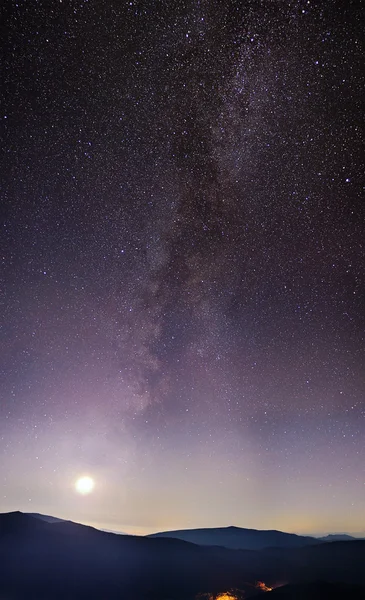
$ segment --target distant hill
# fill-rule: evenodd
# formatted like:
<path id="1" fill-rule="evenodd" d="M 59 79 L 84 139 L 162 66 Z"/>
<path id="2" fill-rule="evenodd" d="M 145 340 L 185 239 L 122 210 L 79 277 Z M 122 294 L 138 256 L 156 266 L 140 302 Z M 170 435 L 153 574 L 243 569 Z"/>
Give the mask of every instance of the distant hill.
<path id="1" fill-rule="evenodd" d="M 67 522 L 71 522 L 64 519 L 59 518 L 48 515 L 44 515 L 39 513 L 24 513 L 26 514 L 46 522 L 52 523 Z M 104 532 L 113 533 L 119 535 L 127 535 L 125 532 L 106 529 L 96 528 L 99 529 Z"/>
<path id="2" fill-rule="evenodd" d="M 258 594 L 254 582 L 262 581 L 271 588 L 282 582 L 294 584 L 323 580 L 332 583 L 339 581 L 348 584 L 365 585 L 364 559 L 365 553 L 365 542 L 360 540 L 317 544 L 300 547 L 281 547 L 259 550 L 237 550 L 216 546 L 204 546 L 172 538 L 117 535 L 67 521 L 50 522 L 27 514 L 16 512 L 0 514 L 0 598 L 15 600 L 37 599 L 67 600 L 73 598 L 80 600 L 119 600 L 130 597 L 134 600 L 195 600 L 199 594 L 215 594 L 231 589 L 241 590 L 245 600 Z"/>
<path id="3" fill-rule="evenodd" d="M 51 523 L 63 522 L 66 520 L 55 517 L 38 513 L 24 513 L 35 518 Z"/>
<path id="4" fill-rule="evenodd" d="M 112 533 L 116 535 L 130 535 L 126 533 L 127 532 L 113 530 L 105 529 L 100 529 L 100 530 L 108 533 Z"/>
<path id="5" fill-rule="evenodd" d="M 325 542 L 342 541 L 350 541 L 358 539 L 362 539 L 361 538 L 357 538 L 349 535 L 347 534 L 330 534 L 317 539 Z"/>
<path id="6" fill-rule="evenodd" d="M 239 549 L 260 550 L 269 547 L 294 548 L 321 543 L 323 541 L 312 537 L 306 536 L 301 536 L 274 530 L 264 530 L 248 529 L 231 526 L 232 527 L 214 528 L 209 528 L 169 531 L 152 534 L 148 536 L 154 538 L 161 537 L 179 539 L 201 545 L 214 545 L 221 546 L 232 549 Z"/>

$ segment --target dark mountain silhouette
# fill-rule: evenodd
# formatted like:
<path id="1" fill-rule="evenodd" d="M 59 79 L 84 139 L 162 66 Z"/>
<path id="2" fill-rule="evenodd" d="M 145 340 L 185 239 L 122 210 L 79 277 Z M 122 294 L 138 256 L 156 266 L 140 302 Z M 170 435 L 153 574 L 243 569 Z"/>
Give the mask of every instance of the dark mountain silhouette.
<path id="1" fill-rule="evenodd" d="M 258 551 L 229 549 L 216 546 L 202 546 L 176 539 L 160 537 L 155 538 L 112 534 L 72 522 L 62 521 L 51 523 L 33 516 L 20 513 L 0 514 L 0 599 L 20 600 L 34 598 L 38 600 L 97 599 L 119 600 L 130 597 L 136 600 L 194 600 L 199 593 L 216 593 L 235 588 L 243 590 L 246 599 L 258 593 L 253 584 L 258 580 L 274 587 L 277 582 L 299 583 L 320 580 L 365 585 L 364 561 L 365 541 L 335 542 L 298 548 L 271 548 Z"/>
<path id="2" fill-rule="evenodd" d="M 270 594 L 268 600 L 365 600 L 365 589 L 363 586 L 340 583 L 333 583 L 318 581 L 309 583 L 295 584 L 290 584 L 276 588 Z M 261 594 L 258 596 L 254 596 L 252 600 L 262 598 Z"/>
<path id="3" fill-rule="evenodd" d="M 39 513 L 25 513 L 28 515 L 50 523 L 63 522 L 66 520 L 62 519 L 48 515 L 44 515 Z"/>
<path id="4" fill-rule="evenodd" d="M 330 534 L 317 539 L 325 542 L 340 541 L 349 541 L 358 539 L 362 539 L 346 534 Z"/>
<path id="5" fill-rule="evenodd" d="M 306 536 L 301 536 L 274 530 L 260 530 L 240 528 L 231 526 L 231 527 L 197 529 L 169 531 L 152 534 L 147 537 L 158 538 L 174 538 L 190 542 L 201 545 L 215 545 L 233 549 L 242 549 L 259 550 L 268 547 L 298 548 L 307 545 L 312 545 L 323 541 L 312 537 Z"/>

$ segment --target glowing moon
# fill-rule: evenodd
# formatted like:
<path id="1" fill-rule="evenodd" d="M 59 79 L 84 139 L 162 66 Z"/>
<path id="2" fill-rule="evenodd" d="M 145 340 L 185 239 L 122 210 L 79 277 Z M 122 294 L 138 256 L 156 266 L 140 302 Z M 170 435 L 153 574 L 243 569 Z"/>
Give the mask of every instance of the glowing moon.
<path id="1" fill-rule="evenodd" d="M 83 476 L 76 481 L 75 486 L 77 492 L 83 495 L 87 495 L 93 491 L 95 485 L 94 481 L 91 477 L 87 476 Z"/>

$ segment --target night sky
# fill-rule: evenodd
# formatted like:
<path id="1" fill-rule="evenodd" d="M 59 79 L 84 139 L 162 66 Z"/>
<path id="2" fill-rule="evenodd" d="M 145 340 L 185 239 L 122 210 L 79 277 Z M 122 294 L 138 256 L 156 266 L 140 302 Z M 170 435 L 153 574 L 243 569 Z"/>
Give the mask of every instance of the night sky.
<path id="1" fill-rule="evenodd" d="M 43 512 L 113 530 L 140 533 L 177 528 L 233 525 L 313 533 L 364 530 L 365 498 L 365 241 L 363 92 L 364 82 L 361 3 L 305 0 L 11 0 L 2 8 L 1 163 L 1 258 L 0 511 Z M 86 497 L 76 493 L 75 481 L 84 474 L 94 478 L 95 490 Z"/>

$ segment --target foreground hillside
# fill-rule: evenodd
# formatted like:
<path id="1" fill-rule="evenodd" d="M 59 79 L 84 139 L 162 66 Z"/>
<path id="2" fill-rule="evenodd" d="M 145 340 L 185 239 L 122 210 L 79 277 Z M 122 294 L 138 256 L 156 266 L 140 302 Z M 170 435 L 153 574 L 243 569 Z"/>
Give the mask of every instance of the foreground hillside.
<path id="1" fill-rule="evenodd" d="M 274 589 L 270 594 L 268 600 L 365 600 L 365 590 L 363 586 L 351 584 L 337 583 L 331 583 L 320 581 L 297 584 L 288 584 Z M 263 597 L 259 595 L 251 600 L 259 600 Z"/>
<path id="2" fill-rule="evenodd" d="M 318 580 L 365 585 L 365 574 L 362 569 L 365 555 L 365 541 L 336 542 L 298 548 L 273 548 L 259 551 L 235 550 L 214 546 L 201 546 L 175 539 L 156 538 L 116 535 L 66 521 L 49 522 L 21 513 L 0 514 L 0 598 L 15 600 L 34 598 L 38 600 L 97 599 L 119 600 L 130 597 L 134 600 L 191 600 L 199 594 L 209 593 L 213 599 L 220 592 L 234 588 L 244 591 L 246 599 L 258 593 L 254 583 L 261 580 L 271 587 L 284 583 L 312 582 Z"/>

